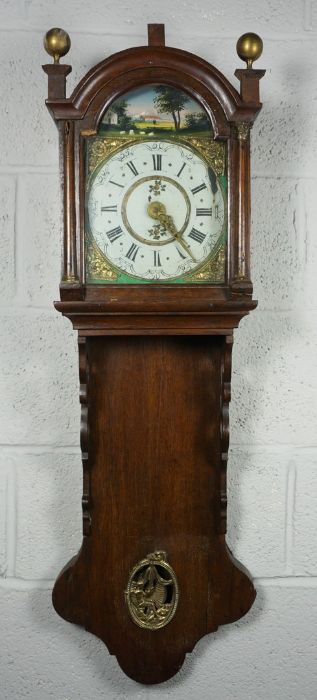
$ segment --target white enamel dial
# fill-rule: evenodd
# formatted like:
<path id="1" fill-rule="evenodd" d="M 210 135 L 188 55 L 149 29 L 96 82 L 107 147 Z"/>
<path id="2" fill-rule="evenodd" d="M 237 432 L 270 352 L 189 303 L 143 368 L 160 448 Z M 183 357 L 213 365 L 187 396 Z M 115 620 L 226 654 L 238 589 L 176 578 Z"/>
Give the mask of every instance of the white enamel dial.
<path id="1" fill-rule="evenodd" d="M 88 188 L 86 210 L 91 234 L 104 255 L 115 268 L 130 276 L 146 280 L 161 281 L 178 278 L 195 271 L 207 260 L 216 246 L 223 229 L 225 210 L 223 195 L 219 183 L 202 158 L 195 152 L 183 145 L 165 141 L 147 141 L 134 144 L 115 153 L 102 164 L 90 183 Z"/>

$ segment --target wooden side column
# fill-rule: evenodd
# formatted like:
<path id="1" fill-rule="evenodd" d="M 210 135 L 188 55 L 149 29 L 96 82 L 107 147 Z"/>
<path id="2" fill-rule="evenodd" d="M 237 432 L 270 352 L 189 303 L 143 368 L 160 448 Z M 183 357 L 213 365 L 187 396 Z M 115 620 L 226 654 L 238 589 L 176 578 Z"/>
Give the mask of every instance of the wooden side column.
<path id="1" fill-rule="evenodd" d="M 70 38 L 64 30 L 57 28 L 53 28 L 46 33 L 44 43 L 45 49 L 54 59 L 54 64 L 46 64 L 41 66 L 48 77 L 48 97 L 46 104 L 58 126 L 60 139 L 60 164 L 63 175 L 62 185 L 63 189 L 64 230 L 63 245 L 63 264 L 61 286 L 65 287 L 79 284 L 77 269 L 76 230 L 76 196 L 75 185 L 74 122 L 70 120 L 58 120 L 53 108 L 56 101 L 66 100 L 66 78 L 73 68 L 69 65 L 63 65 L 59 64 L 60 57 L 65 55 L 70 50 Z"/>
<path id="2" fill-rule="evenodd" d="M 74 154 L 74 121 L 62 121 L 59 126 L 63 180 L 63 198 L 64 220 L 63 259 L 62 285 L 77 284 L 79 283 L 77 268 L 76 231 L 76 200 L 75 183 Z"/>
<path id="3" fill-rule="evenodd" d="M 233 275 L 232 288 L 236 291 L 249 294 L 252 294 L 252 284 L 250 278 L 250 210 L 251 203 L 250 190 L 250 129 L 252 124 L 245 122 L 240 122 L 235 125 L 233 138 L 237 141 L 237 145 L 236 154 L 237 158 L 236 205 L 236 237 L 235 256 L 233 262 Z"/>
<path id="4" fill-rule="evenodd" d="M 250 166 L 250 132 L 256 113 L 251 117 L 247 117 L 247 120 L 236 121 L 232 126 L 231 155 L 235 161 L 235 167 L 232 166 L 232 171 L 236 173 L 235 184 L 231 196 L 234 223 L 232 223 L 233 229 L 232 233 L 234 238 L 232 249 L 234 253 L 230 270 L 231 280 L 231 287 L 234 292 L 252 295 L 252 285 L 250 277 L 250 253 L 251 201 Z M 259 81 L 265 74 L 265 70 L 255 70 L 251 68 L 236 70 L 235 75 L 240 81 L 240 94 L 245 106 L 262 108 L 259 98 Z"/>

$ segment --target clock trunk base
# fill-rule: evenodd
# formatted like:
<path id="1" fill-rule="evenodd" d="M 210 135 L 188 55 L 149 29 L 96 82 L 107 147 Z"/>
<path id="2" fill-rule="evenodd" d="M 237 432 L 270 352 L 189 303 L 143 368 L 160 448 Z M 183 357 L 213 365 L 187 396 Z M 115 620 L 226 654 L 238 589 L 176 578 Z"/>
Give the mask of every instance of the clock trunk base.
<path id="1" fill-rule="evenodd" d="M 174 675 L 199 639 L 219 626 L 237 620 L 249 610 L 255 598 L 255 590 L 247 575 L 233 558 L 226 546 L 224 533 L 225 503 L 221 497 L 224 487 L 228 434 L 227 417 L 230 383 L 230 344 L 224 336 L 176 336 L 154 337 L 92 337 L 80 339 L 80 361 L 82 416 L 82 444 L 84 471 L 84 540 L 80 552 L 63 570 L 54 587 L 53 600 L 56 611 L 67 620 L 81 625 L 104 641 L 127 675 L 141 683 L 159 683 Z"/>

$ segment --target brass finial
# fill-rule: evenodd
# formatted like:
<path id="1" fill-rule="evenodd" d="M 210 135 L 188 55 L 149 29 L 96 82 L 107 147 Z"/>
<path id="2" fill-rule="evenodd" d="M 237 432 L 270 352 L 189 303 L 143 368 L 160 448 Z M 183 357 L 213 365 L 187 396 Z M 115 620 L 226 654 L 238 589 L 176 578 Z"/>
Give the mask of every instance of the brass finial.
<path id="1" fill-rule="evenodd" d="M 48 54 L 54 58 L 54 63 L 59 63 L 61 57 L 67 54 L 69 50 L 71 45 L 71 41 L 69 36 L 67 32 L 60 28 L 51 28 L 46 34 L 44 38 L 44 47 Z"/>
<path id="2" fill-rule="evenodd" d="M 236 47 L 237 53 L 240 58 L 247 63 L 247 68 L 251 69 L 254 61 L 258 59 L 261 55 L 263 50 L 263 43 L 261 38 L 257 34 L 249 32 L 250 33 L 246 33 L 239 38 Z"/>

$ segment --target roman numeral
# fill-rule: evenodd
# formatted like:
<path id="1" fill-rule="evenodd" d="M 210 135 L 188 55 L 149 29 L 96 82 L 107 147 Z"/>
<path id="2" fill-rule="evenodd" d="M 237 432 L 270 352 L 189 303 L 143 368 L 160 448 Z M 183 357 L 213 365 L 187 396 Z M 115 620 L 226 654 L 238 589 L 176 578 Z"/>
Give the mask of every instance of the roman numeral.
<path id="1" fill-rule="evenodd" d="M 186 163 L 183 163 L 183 164 L 178 173 L 177 172 L 177 177 L 180 177 L 181 174 L 186 165 Z"/>
<path id="2" fill-rule="evenodd" d="M 194 228 L 193 228 L 190 233 L 188 237 L 191 238 L 199 243 L 202 243 L 204 240 L 206 236 L 204 233 Z"/>
<path id="3" fill-rule="evenodd" d="M 125 257 L 129 258 L 131 260 L 135 261 L 137 254 L 139 250 L 139 246 L 138 246 L 134 243 L 133 243 L 127 253 Z"/>
<path id="4" fill-rule="evenodd" d="M 108 237 L 111 243 L 112 243 L 124 234 L 120 226 L 119 226 L 115 228 L 106 232 L 106 234 Z"/>
<path id="5" fill-rule="evenodd" d="M 152 154 L 153 164 L 153 169 L 157 171 L 162 169 L 162 155 L 160 154 Z"/>
<path id="6" fill-rule="evenodd" d="M 182 259 L 186 259 L 186 255 L 184 255 L 180 249 L 176 246 L 176 249 Z"/>
<path id="7" fill-rule="evenodd" d="M 125 164 L 127 165 L 133 174 L 134 176 L 138 175 L 138 172 L 133 162 L 131 161 Z"/>
<path id="8" fill-rule="evenodd" d="M 196 216 L 212 216 L 212 208 L 196 208 Z"/>
<path id="9" fill-rule="evenodd" d="M 117 212 L 117 205 L 112 205 L 114 206 L 107 206 L 101 207 L 101 211 L 106 212 Z"/>
<path id="10" fill-rule="evenodd" d="M 221 218 L 219 216 L 219 205 L 215 205 L 215 218 L 217 219 Z"/>
<path id="11" fill-rule="evenodd" d="M 125 187 L 123 186 L 125 185 L 122 185 L 114 181 L 110 180 L 109 179 L 109 183 L 113 184 L 121 188 Z"/>
<path id="12" fill-rule="evenodd" d="M 194 187 L 196 188 L 191 189 L 191 192 L 194 194 L 196 194 L 201 191 L 205 189 L 206 189 L 206 185 L 207 184 L 203 183 L 198 186 Z"/>
<path id="13" fill-rule="evenodd" d="M 160 255 L 159 252 L 158 252 L 154 250 L 153 252 L 154 254 L 154 266 L 157 267 L 161 267 Z"/>

